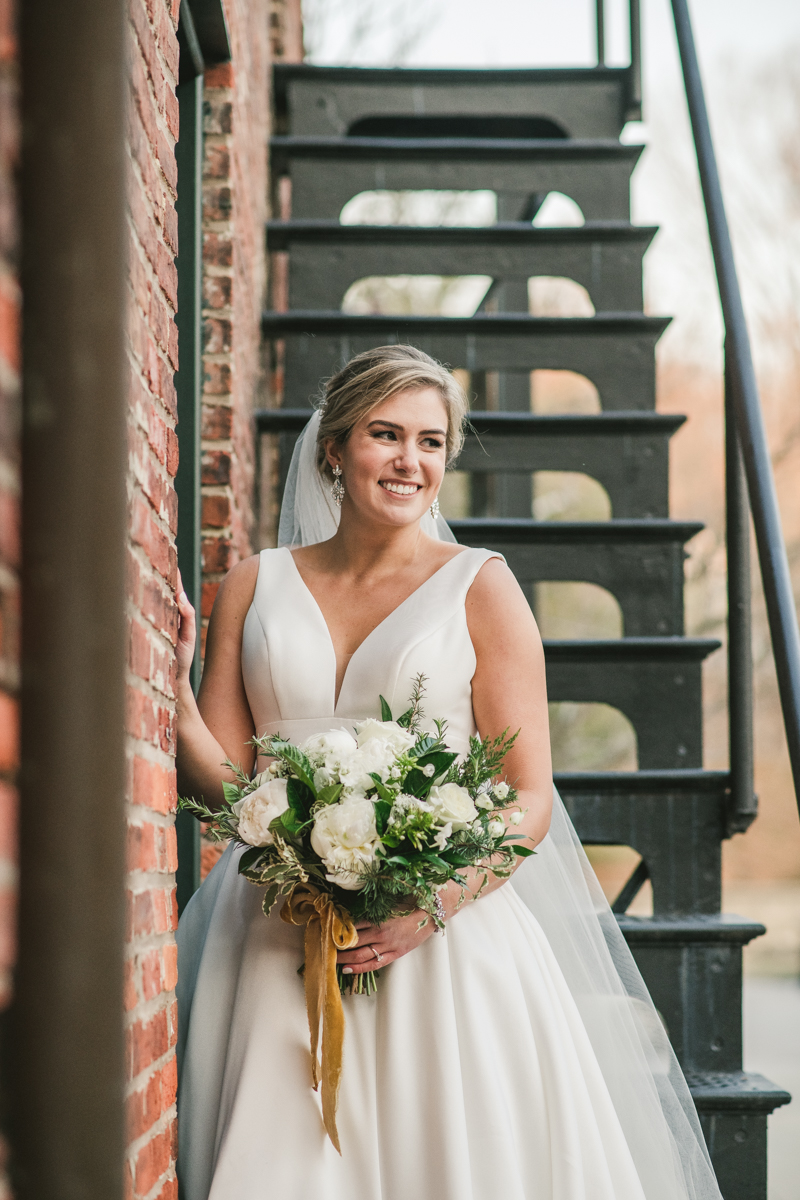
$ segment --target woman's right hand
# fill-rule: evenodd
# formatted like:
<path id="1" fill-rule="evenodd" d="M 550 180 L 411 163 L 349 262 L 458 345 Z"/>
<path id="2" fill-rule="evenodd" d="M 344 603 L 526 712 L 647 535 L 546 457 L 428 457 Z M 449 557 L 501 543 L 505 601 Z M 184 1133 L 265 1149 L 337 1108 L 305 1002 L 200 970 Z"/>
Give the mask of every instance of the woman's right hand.
<path id="1" fill-rule="evenodd" d="M 179 613 L 179 621 L 178 638 L 176 650 L 177 672 L 177 684 L 188 681 L 194 657 L 196 642 L 196 614 L 183 587 L 179 570 L 176 602 Z"/>

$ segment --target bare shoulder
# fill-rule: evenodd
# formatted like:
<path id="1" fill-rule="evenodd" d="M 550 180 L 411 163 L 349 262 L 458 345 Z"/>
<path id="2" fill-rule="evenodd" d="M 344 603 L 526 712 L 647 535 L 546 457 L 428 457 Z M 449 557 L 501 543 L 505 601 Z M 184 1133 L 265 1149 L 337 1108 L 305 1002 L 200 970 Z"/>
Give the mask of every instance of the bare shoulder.
<path id="1" fill-rule="evenodd" d="M 518 649 L 526 646 L 533 650 L 541 649 L 539 631 L 529 604 L 513 573 L 504 561 L 493 557 L 480 568 L 467 594 L 465 607 L 470 635 L 477 650 L 508 642 Z"/>
<path id="2" fill-rule="evenodd" d="M 215 599 L 212 617 L 213 624 L 239 624 L 243 621 L 253 600 L 259 569 L 260 555 L 256 554 L 242 560 L 230 570 L 221 584 Z"/>

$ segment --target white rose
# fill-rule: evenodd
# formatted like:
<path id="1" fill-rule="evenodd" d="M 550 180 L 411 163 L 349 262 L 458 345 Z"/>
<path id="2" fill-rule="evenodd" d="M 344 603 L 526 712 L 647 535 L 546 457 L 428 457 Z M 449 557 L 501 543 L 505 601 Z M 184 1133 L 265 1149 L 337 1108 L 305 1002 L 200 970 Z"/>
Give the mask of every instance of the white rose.
<path id="1" fill-rule="evenodd" d="M 515 811 L 509 815 L 509 820 L 512 825 L 517 826 L 521 823 L 524 814 L 520 811 Z"/>
<path id="2" fill-rule="evenodd" d="M 400 726 L 395 722 L 384 722 L 369 718 L 355 725 L 355 730 L 358 746 L 362 747 L 372 740 L 377 740 L 389 746 L 395 756 L 411 748 L 416 743 L 416 737 Z"/>
<path id="3" fill-rule="evenodd" d="M 509 785 L 504 780 L 494 785 L 493 790 L 494 794 L 499 800 L 503 800 L 507 798 L 509 791 Z"/>
<path id="4" fill-rule="evenodd" d="M 477 811 L 470 795 L 466 789 L 454 783 L 432 787 L 428 799 L 434 810 L 437 820 L 444 823 L 451 821 L 454 831 L 462 830 L 467 828 L 477 815 Z"/>
<path id="5" fill-rule="evenodd" d="M 364 868 L 372 863 L 381 844 L 378 838 L 373 803 L 365 798 L 353 797 L 342 802 L 325 807 L 316 814 L 311 836 L 311 845 L 330 872 L 328 879 L 349 890 L 355 890 L 364 885 L 361 877 Z"/>
<path id="6" fill-rule="evenodd" d="M 497 838 L 505 833 L 505 826 L 503 821 L 499 819 L 494 819 L 487 824 L 488 832 L 492 837 Z"/>
<path id="7" fill-rule="evenodd" d="M 268 778 L 268 780 L 233 806 L 239 818 L 238 829 L 238 837 L 252 846 L 261 847 L 271 845 L 274 839 L 269 829 L 270 823 L 288 808 L 287 781 L 283 779 Z"/>

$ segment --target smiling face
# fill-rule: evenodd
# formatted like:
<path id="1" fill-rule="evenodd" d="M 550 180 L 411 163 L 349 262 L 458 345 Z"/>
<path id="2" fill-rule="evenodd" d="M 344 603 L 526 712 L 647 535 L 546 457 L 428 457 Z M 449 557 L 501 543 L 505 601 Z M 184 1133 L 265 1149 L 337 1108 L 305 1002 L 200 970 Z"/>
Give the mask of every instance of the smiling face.
<path id="1" fill-rule="evenodd" d="M 331 466 L 341 466 L 346 496 L 341 514 L 355 510 L 360 519 L 397 526 L 405 526 L 419 520 L 437 497 L 446 467 L 447 410 L 437 389 L 430 387 L 399 392 L 369 411 L 355 426 L 344 445 L 327 442 L 326 453 Z"/>

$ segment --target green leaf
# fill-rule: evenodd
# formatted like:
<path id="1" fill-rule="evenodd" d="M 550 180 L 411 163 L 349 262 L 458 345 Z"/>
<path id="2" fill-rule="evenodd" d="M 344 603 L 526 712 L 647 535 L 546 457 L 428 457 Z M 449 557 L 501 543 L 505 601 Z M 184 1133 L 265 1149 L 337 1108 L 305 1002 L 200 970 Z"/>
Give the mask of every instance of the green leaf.
<path id="1" fill-rule="evenodd" d="M 404 866 L 410 866 L 409 860 L 405 857 L 400 855 L 395 855 L 390 857 L 385 860 L 387 864 L 396 864 Z"/>
<path id="2" fill-rule="evenodd" d="M 262 909 L 265 915 L 269 916 L 270 912 L 276 901 L 281 891 L 281 883 L 276 883 L 267 887 L 262 902 Z"/>
<path id="3" fill-rule="evenodd" d="M 287 763 L 300 781 L 307 786 L 312 793 L 316 796 L 313 780 L 313 769 L 307 757 L 295 746 L 287 742 L 273 744 L 273 753 Z"/>
<path id="4" fill-rule="evenodd" d="M 242 796 L 242 790 L 239 786 L 223 780 L 222 787 L 224 796 L 226 803 L 231 804 L 236 803 Z"/>
<path id="5" fill-rule="evenodd" d="M 264 851 L 262 847 L 254 847 L 244 852 L 239 859 L 238 866 L 239 873 L 252 868 Z"/>
<path id="6" fill-rule="evenodd" d="M 413 720 L 415 713 L 414 707 L 410 708 L 398 718 L 396 723 L 403 728 L 408 728 Z"/>
<path id="7" fill-rule="evenodd" d="M 533 855 L 537 852 L 527 847 L 519 845 L 514 845 L 509 848 L 520 857 L 525 857 Z"/>
<path id="8" fill-rule="evenodd" d="M 343 789 L 342 783 L 332 783 L 320 789 L 317 795 L 317 803 L 324 805 L 329 805 L 335 803 L 338 799 Z"/>
<path id="9" fill-rule="evenodd" d="M 426 736 L 420 738 L 408 752 L 411 757 L 420 758 L 428 753 L 435 747 L 439 746 L 439 739 L 426 734 Z"/>
<path id="10" fill-rule="evenodd" d="M 287 796 L 289 807 L 301 823 L 308 819 L 315 794 L 313 788 L 309 788 L 304 781 L 290 777 L 287 781 Z"/>
<path id="11" fill-rule="evenodd" d="M 383 799 L 374 802 L 374 807 L 376 819 L 376 826 L 379 837 L 383 836 L 386 830 L 388 820 L 392 806 L 391 802 Z"/>
<path id="12" fill-rule="evenodd" d="M 371 777 L 374 783 L 376 791 L 382 801 L 391 805 L 394 803 L 395 795 L 390 789 L 386 787 L 382 780 L 380 775 L 376 773 L 371 773 Z"/>
<path id="13" fill-rule="evenodd" d="M 421 768 L 431 763 L 434 767 L 434 777 L 438 777 L 447 771 L 458 756 L 453 752 L 436 750 L 419 757 L 419 764 Z"/>
<path id="14" fill-rule="evenodd" d="M 385 722 L 389 722 L 393 721 L 393 718 L 391 709 L 384 697 L 380 694 L 379 698 L 381 707 L 381 720 Z"/>
<path id="15" fill-rule="evenodd" d="M 270 824 L 270 828 L 273 832 L 277 832 L 281 836 L 284 832 L 293 837 L 297 837 L 305 823 L 302 817 L 299 817 L 295 811 L 290 807 L 277 817 Z"/>
<path id="16" fill-rule="evenodd" d="M 428 794 L 433 783 L 433 777 L 426 777 L 420 769 L 414 768 L 407 775 L 403 784 L 403 791 L 418 798 L 425 798 Z"/>

